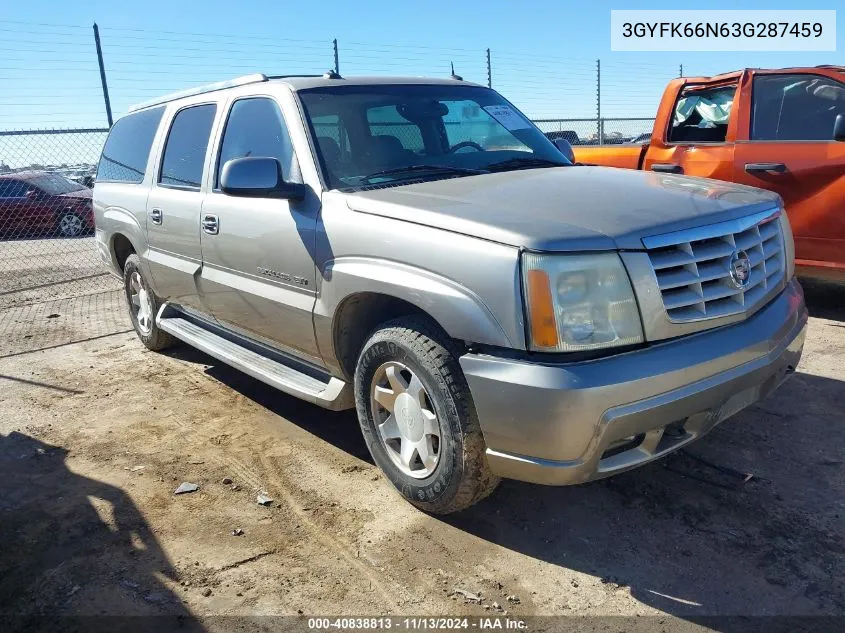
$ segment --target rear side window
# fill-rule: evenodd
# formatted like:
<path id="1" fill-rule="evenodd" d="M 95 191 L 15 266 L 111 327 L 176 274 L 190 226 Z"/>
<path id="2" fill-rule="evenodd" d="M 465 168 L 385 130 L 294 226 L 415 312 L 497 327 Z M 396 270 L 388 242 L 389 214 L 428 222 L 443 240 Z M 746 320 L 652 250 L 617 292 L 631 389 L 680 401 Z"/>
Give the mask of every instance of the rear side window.
<path id="1" fill-rule="evenodd" d="M 276 158 L 281 166 L 283 176 L 287 181 L 302 182 L 299 172 L 288 131 L 278 105 L 272 99 L 261 97 L 236 100 L 233 104 L 227 121 L 222 143 L 218 165 L 217 181 L 226 162 L 232 159 L 251 156 Z"/>
<path id="2" fill-rule="evenodd" d="M 112 128 L 105 144 L 98 167 L 96 181 L 101 182 L 107 181 L 114 182 L 139 183 L 143 180 L 152 144 L 164 111 L 164 107 L 159 107 L 128 115 L 117 121 Z"/>
<path id="3" fill-rule="evenodd" d="M 216 104 L 207 104 L 185 108 L 177 113 L 170 128 L 164 151 L 159 181 L 163 185 L 184 188 L 199 189 L 212 125 L 216 111 Z"/>
<path id="4" fill-rule="evenodd" d="M 751 139 L 773 141 L 832 141 L 834 124 L 837 116 L 845 113 L 845 84 L 821 76 L 808 74 L 787 75 L 760 75 L 755 77 L 753 83 Z"/>

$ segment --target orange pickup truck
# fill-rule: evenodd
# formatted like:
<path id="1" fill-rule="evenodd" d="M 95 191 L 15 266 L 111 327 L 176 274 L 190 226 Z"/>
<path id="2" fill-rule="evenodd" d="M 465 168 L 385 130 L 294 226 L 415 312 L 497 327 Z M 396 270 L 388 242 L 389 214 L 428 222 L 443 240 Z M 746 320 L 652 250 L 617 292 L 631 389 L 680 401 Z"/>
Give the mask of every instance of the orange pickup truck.
<path id="1" fill-rule="evenodd" d="M 746 184 L 774 191 L 782 197 L 794 232 L 797 271 L 804 276 L 845 282 L 845 66 L 825 66 L 772 70 L 748 69 L 710 77 L 680 78 L 670 82 L 659 105 L 650 142 L 646 144 L 574 146 L 574 156 L 579 163 L 691 175 Z"/>

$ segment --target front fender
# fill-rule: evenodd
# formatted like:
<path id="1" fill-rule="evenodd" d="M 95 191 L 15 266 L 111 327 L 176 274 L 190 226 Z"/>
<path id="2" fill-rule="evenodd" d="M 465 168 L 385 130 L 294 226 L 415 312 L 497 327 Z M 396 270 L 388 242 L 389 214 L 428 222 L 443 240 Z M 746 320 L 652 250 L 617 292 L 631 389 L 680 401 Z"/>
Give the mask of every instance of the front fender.
<path id="1" fill-rule="evenodd" d="M 452 280 L 436 273 L 386 259 L 363 257 L 344 257 L 330 262 L 325 268 L 314 311 L 316 336 L 320 350 L 333 349 L 332 337 L 335 316 L 343 301 L 358 293 L 372 293 L 390 296 L 410 303 L 429 315 L 454 339 L 509 348 L 516 346 L 485 303 L 476 293 Z"/>

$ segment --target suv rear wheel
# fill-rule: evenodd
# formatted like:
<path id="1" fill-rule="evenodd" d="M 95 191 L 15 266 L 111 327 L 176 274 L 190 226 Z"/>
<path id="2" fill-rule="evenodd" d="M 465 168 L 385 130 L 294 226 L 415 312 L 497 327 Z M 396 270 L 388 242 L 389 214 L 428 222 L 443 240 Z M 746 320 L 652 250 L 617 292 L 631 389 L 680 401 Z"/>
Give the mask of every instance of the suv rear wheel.
<path id="1" fill-rule="evenodd" d="M 131 254 L 126 260 L 124 267 L 124 278 L 125 294 L 132 324 L 138 337 L 147 348 L 153 351 L 158 351 L 174 345 L 175 340 L 171 335 L 159 329 L 156 323 L 156 316 L 161 305 L 159 300 L 148 285 L 141 270 L 140 260 L 136 254 Z"/>
<path id="2" fill-rule="evenodd" d="M 385 323 L 366 342 L 357 362 L 355 377 L 356 408 L 364 437 L 373 459 L 393 484 L 412 504 L 425 511 L 441 514 L 457 511 L 470 506 L 487 496 L 495 489 L 499 479 L 490 472 L 485 459 L 485 445 L 467 384 L 457 360 L 458 354 L 452 341 L 429 319 L 411 315 Z"/>

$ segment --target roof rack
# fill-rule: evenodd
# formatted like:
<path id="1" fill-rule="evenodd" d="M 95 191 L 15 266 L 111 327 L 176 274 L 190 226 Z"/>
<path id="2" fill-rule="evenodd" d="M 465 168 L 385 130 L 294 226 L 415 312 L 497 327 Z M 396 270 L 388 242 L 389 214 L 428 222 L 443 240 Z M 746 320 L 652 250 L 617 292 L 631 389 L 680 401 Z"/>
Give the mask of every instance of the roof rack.
<path id="1" fill-rule="evenodd" d="M 218 82 L 168 94 L 129 107 L 128 111 L 131 112 L 152 106 L 169 102 L 177 99 L 221 90 L 234 87 L 255 83 L 264 82 L 268 80 L 267 76 L 261 73 L 254 73 L 229 80 Z"/>

